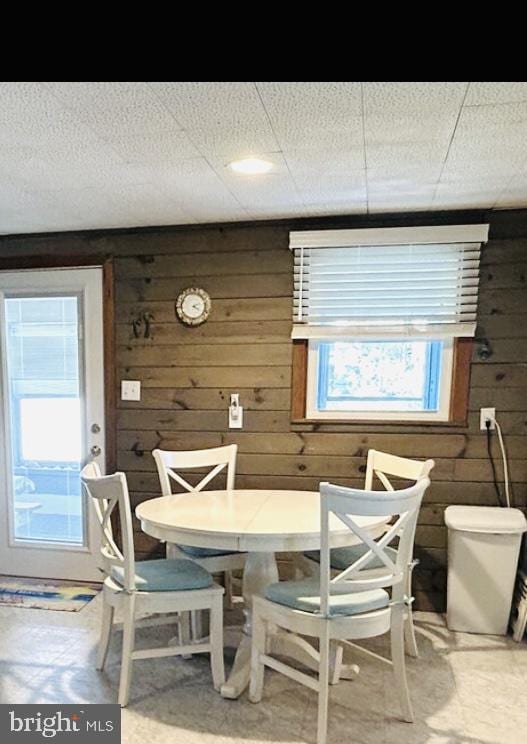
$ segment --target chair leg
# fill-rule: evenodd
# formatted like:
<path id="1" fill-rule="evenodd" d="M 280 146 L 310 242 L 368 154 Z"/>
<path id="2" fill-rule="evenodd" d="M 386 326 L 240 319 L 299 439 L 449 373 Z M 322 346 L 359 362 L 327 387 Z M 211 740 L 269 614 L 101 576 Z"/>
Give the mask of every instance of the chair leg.
<path id="1" fill-rule="evenodd" d="M 191 613 L 192 642 L 198 642 L 202 639 L 203 635 L 202 624 L 202 610 L 192 610 Z"/>
<path id="2" fill-rule="evenodd" d="M 225 609 L 233 609 L 234 602 L 232 573 L 229 571 L 224 571 L 225 601 Z"/>
<path id="3" fill-rule="evenodd" d="M 107 601 L 103 600 L 103 604 L 102 621 L 100 637 L 97 653 L 96 662 L 96 669 L 100 671 L 103 670 L 106 661 L 109 645 L 114 616 L 114 608 Z"/>
<path id="4" fill-rule="evenodd" d="M 210 633 L 211 655 L 211 668 L 214 688 L 219 691 L 225 681 L 224 658 L 223 625 L 223 599 L 220 597 L 214 601 L 210 611 Z"/>
<path id="5" fill-rule="evenodd" d="M 414 718 L 409 693 L 406 675 L 404 641 L 404 605 L 397 605 L 392 607 L 391 620 L 391 654 L 396 687 L 402 711 L 403 719 L 408 722 L 413 722 Z"/>
<path id="6" fill-rule="evenodd" d="M 407 613 L 405 617 L 404 628 L 404 632 L 406 653 L 411 657 L 418 658 L 419 654 L 415 633 L 412 610 L 411 605 L 407 609 Z"/>
<path id="7" fill-rule="evenodd" d="M 132 671 L 132 655 L 134 647 L 135 637 L 135 627 L 134 623 L 135 617 L 135 594 L 129 594 L 123 608 L 124 613 L 122 654 L 118 702 L 123 708 L 128 704 Z"/>
<path id="8" fill-rule="evenodd" d="M 342 669 L 343 655 L 343 645 L 337 641 L 335 641 L 330 644 L 331 655 L 330 666 L 330 674 L 329 683 L 332 685 L 336 684 L 340 681 Z"/>
<path id="9" fill-rule="evenodd" d="M 190 646 L 191 642 L 191 636 L 190 615 L 190 611 L 180 612 L 179 618 L 178 639 L 180 645 Z M 193 658 L 191 654 L 187 654 L 181 657 L 186 660 Z"/>
<path id="10" fill-rule="evenodd" d="M 418 650 L 413 619 L 412 605 L 408 604 L 405 618 L 404 631 L 406 652 L 410 657 L 418 658 L 419 654 Z M 406 584 L 406 593 L 408 598 L 412 597 L 412 573 L 415 564 L 412 562 L 408 568 Z"/>
<path id="11" fill-rule="evenodd" d="M 329 621 L 325 621 L 320 638 L 320 656 L 318 682 L 319 686 L 318 703 L 317 744 L 326 744 L 327 739 L 328 717 L 329 691 L 330 663 L 330 648 Z"/>
<path id="12" fill-rule="evenodd" d="M 265 668 L 260 656 L 266 653 L 266 621 L 255 612 L 252 619 L 251 670 L 249 693 L 249 700 L 254 703 L 260 702 L 263 694 L 264 676 Z"/>

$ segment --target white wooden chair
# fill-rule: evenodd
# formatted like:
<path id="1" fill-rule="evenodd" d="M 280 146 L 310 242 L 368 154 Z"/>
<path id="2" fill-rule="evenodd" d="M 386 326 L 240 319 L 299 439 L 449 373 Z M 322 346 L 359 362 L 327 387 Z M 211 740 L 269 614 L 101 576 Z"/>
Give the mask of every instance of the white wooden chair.
<path id="1" fill-rule="evenodd" d="M 214 583 L 211 575 L 203 568 L 188 560 L 172 560 L 164 559 L 135 563 L 131 509 L 126 479 L 124 472 L 102 477 L 96 464 L 88 464 L 81 474 L 82 482 L 92 500 L 101 529 L 101 544 L 100 555 L 106 576 L 103 587 L 103 614 L 101 634 L 96 663 L 97 669 L 102 670 L 107 656 L 115 609 L 119 608 L 124 617 L 123 628 L 122 658 L 118 701 L 122 707 L 128 704 L 133 660 L 176 655 L 187 655 L 204 652 L 210 653 L 212 676 L 215 689 L 219 690 L 225 679 L 223 655 L 223 588 Z M 135 640 L 136 616 L 148 613 L 181 613 L 188 618 L 188 613 L 197 610 L 210 610 L 210 641 L 191 645 L 189 639 L 180 637 L 179 646 L 134 650 Z M 122 551 L 117 546 L 112 533 L 111 516 L 116 507 L 118 511 L 122 536 Z"/>
<path id="2" fill-rule="evenodd" d="M 386 491 L 390 492 L 395 489 L 387 476 L 391 476 L 406 481 L 416 481 L 428 477 L 435 464 L 433 460 L 420 461 L 393 455 L 376 450 L 370 449 L 368 453 L 364 489 L 373 490 L 377 479 Z M 331 568 L 334 573 L 341 571 L 362 555 L 365 551 L 365 545 L 339 548 L 331 550 Z M 405 640 L 406 652 L 413 657 L 418 657 L 418 652 L 411 605 L 409 605 L 405 617 Z M 303 555 L 310 563 L 305 562 L 299 567 L 305 569 L 310 576 L 317 571 L 316 563 L 320 562 L 320 553 L 316 551 L 309 551 Z M 419 561 L 411 556 L 406 575 L 406 592 L 408 596 L 412 596 L 412 576 L 413 570 Z M 379 560 L 373 555 L 368 567 L 374 571 L 379 567 Z M 395 555 L 395 548 L 390 549 Z"/>
<path id="3" fill-rule="evenodd" d="M 250 696 L 251 702 L 259 702 L 262 698 L 265 665 L 318 692 L 318 714 L 317 743 L 326 743 L 330 673 L 330 641 L 349 645 L 392 665 L 404 720 L 412 723 L 413 715 L 405 673 L 404 632 L 404 614 L 412 599 L 406 595 L 406 574 L 412 551 L 418 513 L 423 496 L 430 482 L 426 477 L 409 488 L 388 493 L 350 489 L 325 483 L 320 485 L 321 503 L 321 548 L 320 577 L 274 583 L 266 588 L 265 597 L 254 596 Z M 279 627 L 294 633 L 319 639 L 319 671 L 317 679 L 265 653 L 268 625 Z M 334 515 L 368 547 L 363 555 L 336 576 L 330 577 L 330 519 Z M 391 631 L 391 662 L 348 641 L 381 635 Z M 395 519 L 386 532 L 377 542 L 354 521 L 354 516 L 378 516 Z M 363 571 L 374 555 L 382 565 L 373 576 L 371 570 Z M 396 556 L 389 552 L 389 544 L 398 537 L 399 543 Z M 391 587 L 391 598 L 387 591 Z"/>
<path id="4" fill-rule="evenodd" d="M 156 449 L 152 452 L 158 471 L 163 496 L 173 494 L 172 482 L 176 483 L 183 489 L 189 492 L 200 492 L 226 468 L 226 489 L 234 489 L 237 445 L 228 445 L 204 450 L 178 451 L 171 451 Z M 167 544 L 167 558 L 188 558 L 212 573 L 225 573 L 226 599 L 230 607 L 233 598 L 231 571 L 244 569 L 246 553 L 235 552 L 217 549 L 203 548 L 185 545 Z M 212 468 L 196 485 L 192 485 L 176 471 L 208 467 Z M 200 634 L 199 622 L 193 617 L 195 636 Z"/>

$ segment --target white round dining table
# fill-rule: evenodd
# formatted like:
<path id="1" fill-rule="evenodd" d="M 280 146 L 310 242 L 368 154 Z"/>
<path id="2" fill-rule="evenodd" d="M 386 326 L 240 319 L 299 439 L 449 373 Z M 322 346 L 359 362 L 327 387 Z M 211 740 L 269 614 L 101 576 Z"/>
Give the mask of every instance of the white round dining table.
<path id="1" fill-rule="evenodd" d="M 221 691 L 224 697 L 237 698 L 247 686 L 250 678 L 250 648 L 252 595 L 257 594 L 263 595 L 267 586 L 279 580 L 275 552 L 300 552 L 320 549 L 320 495 L 318 491 L 307 491 L 264 489 L 247 490 L 215 490 L 177 494 L 151 499 L 140 504 L 135 511 L 144 532 L 170 544 L 183 544 L 201 547 L 247 552 L 243 578 L 243 588 L 245 623 L 244 631 L 231 672 Z M 272 652 L 292 657 L 312 668 L 317 666 L 316 652 L 302 639 L 296 639 L 277 630 L 271 637 Z M 358 542 L 356 537 L 335 515 L 330 516 L 330 542 L 332 547 L 349 546 Z M 375 537 L 385 530 L 386 518 L 355 516 L 353 520 Z"/>

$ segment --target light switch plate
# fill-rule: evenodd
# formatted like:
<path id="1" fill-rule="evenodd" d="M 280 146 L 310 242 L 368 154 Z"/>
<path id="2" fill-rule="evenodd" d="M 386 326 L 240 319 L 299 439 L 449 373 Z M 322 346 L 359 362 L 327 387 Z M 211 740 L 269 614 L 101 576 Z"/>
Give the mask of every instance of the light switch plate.
<path id="1" fill-rule="evenodd" d="M 231 394 L 230 398 L 229 415 L 229 428 L 243 428 L 243 407 L 239 403 L 239 394 Z"/>
<path id="2" fill-rule="evenodd" d="M 136 401 L 140 401 L 141 397 L 141 382 L 137 381 L 121 380 L 121 400 Z"/>

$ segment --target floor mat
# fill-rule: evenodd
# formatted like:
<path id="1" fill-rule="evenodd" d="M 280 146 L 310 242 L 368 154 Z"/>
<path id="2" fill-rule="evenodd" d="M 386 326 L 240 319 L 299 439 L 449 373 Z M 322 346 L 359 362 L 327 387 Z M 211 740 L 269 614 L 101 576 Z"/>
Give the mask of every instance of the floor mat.
<path id="1" fill-rule="evenodd" d="M 101 588 L 100 584 L 47 580 L 6 577 L 0 576 L 0 605 L 7 605 L 27 608 L 75 612 L 80 610 L 98 594 Z"/>

